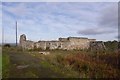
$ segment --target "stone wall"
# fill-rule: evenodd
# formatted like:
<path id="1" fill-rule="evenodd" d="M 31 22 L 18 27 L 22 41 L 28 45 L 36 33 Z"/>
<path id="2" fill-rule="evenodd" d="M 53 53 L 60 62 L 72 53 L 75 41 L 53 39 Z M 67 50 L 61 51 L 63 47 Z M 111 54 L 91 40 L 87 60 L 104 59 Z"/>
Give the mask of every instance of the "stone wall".
<path id="1" fill-rule="evenodd" d="M 46 48 L 46 41 L 38 41 L 40 42 L 35 42 L 35 46 L 34 44 L 35 48 L 39 48 L 45 50 Z"/>
<path id="2" fill-rule="evenodd" d="M 60 42 L 58 41 L 46 41 L 47 47 L 46 45 L 47 48 L 52 50 L 53 49 L 58 49 L 58 47 L 60 44 Z"/>
<path id="3" fill-rule="evenodd" d="M 25 50 L 26 48 L 29 49 L 33 49 L 34 47 L 34 42 L 29 40 L 26 40 L 24 43 L 25 47 L 24 45 Z"/>
<path id="4" fill-rule="evenodd" d="M 68 38 L 59 38 L 59 41 L 68 41 Z"/>
<path id="5" fill-rule="evenodd" d="M 57 41 L 41 41 L 35 42 L 28 40 L 26 40 L 26 36 L 24 34 L 20 36 L 20 46 L 25 49 L 30 49 L 39 48 L 44 50 L 48 49 L 52 49 L 50 50 L 55 49 L 59 49 L 68 50 L 79 49 L 77 50 L 82 49 L 88 49 L 92 43 L 90 42 L 96 42 L 96 40 L 95 39 L 91 39 L 80 37 L 73 37 L 63 38 L 59 38 L 59 40 Z"/>
<path id="6" fill-rule="evenodd" d="M 26 40 L 26 35 L 24 34 L 20 36 L 20 42 L 19 46 L 23 48 L 24 49 L 33 49 L 34 47 L 34 42 L 29 40 Z"/>
<path id="7" fill-rule="evenodd" d="M 24 33 L 23 35 L 20 36 L 19 46 L 23 48 L 25 48 L 26 41 L 26 37 Z"/>
<path id="8" fill-rule="evenodd" d="M 84 38 L 72 37 L 68 37 L 69 41 L 70 41 L 70 45 L 71 49 L 87 49 L 89 46 L 89 42 L 88 38 Z"/>
<path id="9" fill-rule="evenodd" d="M 106 48 L 103 42 L 101 41 L 97 41 L 95 42 L 90 42 L 90 49 L 95 51 L 96 50 L 105 50 Z"/>

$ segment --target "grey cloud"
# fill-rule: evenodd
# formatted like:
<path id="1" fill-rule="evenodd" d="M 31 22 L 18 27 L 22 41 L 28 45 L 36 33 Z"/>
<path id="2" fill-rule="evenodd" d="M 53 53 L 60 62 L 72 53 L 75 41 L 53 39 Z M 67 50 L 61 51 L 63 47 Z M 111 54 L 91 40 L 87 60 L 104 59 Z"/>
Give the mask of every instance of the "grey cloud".
<path id="1" fill-rule="evenodd" d="M 117 38 L 119 38 L 120 40 L 120 36 L 119 34 Z"/>
<path id="2" fill-rule="evenodd" d="M 88 29 L 80 30 L 77 32 L 78 34 L 87 35 L 94 35 L 109 34 L 118 32 L 118 3 L 114 3 L 112 4 L 107 6 L 102 9 L 101 9 L 99 17 L 97 21 L 98 21 L 97 24 L 99 24 L 95 27 L 92 27 Z"/>
<path id="3" fill-rule="evenodd" d="M 118 27 L 120 31 L 120 2 L 118 2 Z"/>
<path id="4" fill-rule="evenodd" d="M 120 41 L 120 33 L 117 34 L 119 35 L 115 38 L 118 38 Z"/>
<path id="5" fill-rule="evenodd" d="M 115 38 L 120 41 L 120 35 L 118 35 L 113 38 Z"/>
<path id="6" fill-rule="evenodd" d="M 93 28 L 89 29 L 80 30 L 76 33 L 80 34 L 85 35 L 94 35 L 107 34 L 114 33 L 116 31 L 114 30 L 104 29 L 96 28 Z"/>
<path id="7" fill-rule="evenodd" d="M 112 5 L 108 6 L 108 7 L 103 9 L 100 17 L 99 26 L 113 28 L 114 29 L 118 29 L 118 3 L 113 3 Z"/>

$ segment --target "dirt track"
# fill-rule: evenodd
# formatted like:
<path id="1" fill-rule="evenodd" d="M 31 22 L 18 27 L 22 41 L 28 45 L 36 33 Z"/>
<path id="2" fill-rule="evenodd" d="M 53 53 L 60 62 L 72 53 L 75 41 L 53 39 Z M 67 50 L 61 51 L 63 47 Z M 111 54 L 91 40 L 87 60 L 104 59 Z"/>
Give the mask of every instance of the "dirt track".
<path id="1" fill-rule="evenodd" d="M 26 53 L 22 54 L 24 53 L 12 53 L 14 52 L 8 54 L 10 58 L 10 65 L 11 63 L 10 68 L 10 69 L 9 73 L 10 71 L 9 76 L 11 78 L 50 78 L 54 77 L 52 78 L 58 77 L 56 78 L 60 77 L 64 77 L 60 74 L 55 72 L 49 68 L 47 68 L 41 65 L 41 63 L 40 59 L 32 56 Z M 19 68 L 20 67 L 22 68 Z"/>

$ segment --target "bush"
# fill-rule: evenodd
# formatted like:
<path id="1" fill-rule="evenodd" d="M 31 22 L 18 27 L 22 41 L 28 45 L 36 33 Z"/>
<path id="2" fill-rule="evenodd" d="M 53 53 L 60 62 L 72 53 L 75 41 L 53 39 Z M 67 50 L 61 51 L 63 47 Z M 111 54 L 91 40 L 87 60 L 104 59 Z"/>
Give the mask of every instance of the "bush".
<path id="1" fill-rule="evenodd" d="M 10 44 L 5 44 L 4 47 L 11 47 Z"/>
<path id="2" fill-rule="evenodd" d="M 46 47 L 46 50 L 50 50 L 50 48 L 48 47 Z"/>

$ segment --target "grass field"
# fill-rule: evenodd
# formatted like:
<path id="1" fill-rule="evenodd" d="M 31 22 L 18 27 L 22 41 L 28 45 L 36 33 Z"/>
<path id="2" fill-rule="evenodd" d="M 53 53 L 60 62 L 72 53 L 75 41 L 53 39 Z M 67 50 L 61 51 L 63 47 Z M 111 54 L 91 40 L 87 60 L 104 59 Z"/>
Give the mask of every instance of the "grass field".
<path id="1" fill-rule="evenodd" d="M 2 67 L 3 72 L 2 77 L 5 78 L 119 78 L 120 73 L 120 69 L 118 68 L 120 59 L 120 55 L 118 52 L 114 51 L 110 53 L 106 52 L 100 52 L 98 53 L 86 50 L 82 51 L 83 50 L 74 50 L 70 51 L 62 50 L 54 50 L 48 51 L 51 53 L 47 55 L 41 54 L 40 55 L 39 51 L 22 51 L 21 49 L 13 47 L 7 48 L 9 47 L 5 47 L 4 49 L 3 47 L 3 60 L 2 58 L 3 63 Z"/>

